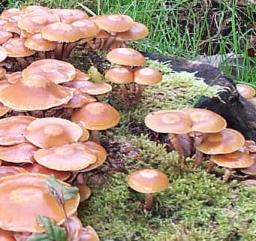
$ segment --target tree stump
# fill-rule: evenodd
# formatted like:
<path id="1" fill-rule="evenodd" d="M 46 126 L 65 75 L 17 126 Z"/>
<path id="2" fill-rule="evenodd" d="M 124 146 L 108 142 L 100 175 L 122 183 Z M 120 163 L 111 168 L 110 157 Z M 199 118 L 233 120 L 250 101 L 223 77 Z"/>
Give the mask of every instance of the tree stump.
<path id="1" fill-rule="evenodd" d="M 239 131 L 244 135 L 246 139 L 256 141 L 256 109 L 254 105 L 249 102 L 239 94 L 236 88 L 236 85 L 233 80 L 225 76 L 219 69 L 207 64 L 205 64 L 198 62 L 188 61 L 184 59 L 178 59 L 173 57 L 160 55 L 156 54 L 146 53 L 142 53 L 146 56 L 153 60 L 157 60 L 161 62 L 169 62 L 171 67 L 174 71 L 181 72 L 179 71 L 196 72 L 197 77 L 203 78 L 205 83 L 209 85 L 219 85 L 226 88 L 220 93 L 218 98 L 216 97 L 212 98 L 206 97 L 202 97 L 199 102 L 194 106 L 200 108 L 206 108 L 215 112 L 219 114 L 225 118 L 227 122 L 229 128 L 235 129 Z"/>

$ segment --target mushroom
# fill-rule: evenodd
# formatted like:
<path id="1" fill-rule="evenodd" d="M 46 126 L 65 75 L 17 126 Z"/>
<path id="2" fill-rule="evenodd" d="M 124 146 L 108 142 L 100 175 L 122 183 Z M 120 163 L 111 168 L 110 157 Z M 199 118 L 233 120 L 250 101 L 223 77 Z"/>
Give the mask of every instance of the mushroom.
<path id="1" fill-rule="evenodd" d="M 90 195 L 91 197 L 91 192 L 92 192 L 90 188 L 85 184 L 75 184 L 75 186 L 79 189 L 80 197 L 80 202 L 82 202 L 88 199 L 89 199 Z"/>
<path id="2" fill-rule="evenodd" d="M 11 84 L 15 84 L 14 83 L 22 78 L 22 72 L 20 71 L 16 72 L 14 72 L 6 75 L 7 82 Z"/>
<path id="3" fill-rule="evenodd" d="M 11 32 L 10 34 L 10 32 L 1 30 L 0 33 L 0 43 L 1 45 L 8 41 L 13 36 Z"/>
<path id="4" fill-rule="evenodd" d="M 183 161 L 185 155 L 184 150 L 184 148 L 181 143 L 179 137 L 180 134 L 187 134 L 191 132 L 192 124 L 192 122 L 188 114 L 182 111 L 175 111 L 169 110 L 171 111 L 165 110 L 167 111 L 158 111 L 148 114 L 145 118 L 145 125 L 150 129 L 158 133 L 165 133 L 169 135 L 170 142 L 171 144 L 178 153 L 182 161 Z"/>
<path id="5" fill-rule="evenodd" d="M 77 241 L 100 241 L 100 240 L 96 232 L 91 226 L 87 226 L 87 227 L 81 229 L 79 235 L 79 240 Z"/>
<path id="6" fill-rule="evenodd" d="M 24 173 L 27 173 L 26 169 L 22 168 L 23 167 L 9 166 L 0 166 L 0 178 L 13 175 Z"/>
<path id="7" fill-rule="evenodd" d="M 62 226 L 66 229 L 67 236 L 67 240 L 72 241 L 78 241 L 79 235 L 80 230 L 84 227 L 83 226 L 81 222 L 77 216 L 72 216 L 68 218 L 67 218 L 65 222 L 64 222 Z"/>
<path id="8" fill-rule="evenodd" d="M 68 120 L 60 118 L 48 117 L 50 118 L 45 118 L 37 119 L 33 121 L 27 126 L 25 134 L 25 138 L 30 142 L 36 146 L 42 148 L 47 148 L 60 146 L 72 143 L 77 142 L 82 135 L 83 131 L 80 126 Z"/>
<path id="9" fill-rule="evenodd" d="M 46 80 L 45 78 L 38 76 L 34 76 L 26 81 L 22 79 L 17 81 L 13 84 L 3 89 L 0 93 L 0 101 L 6 106 L 14 110 L 21 111 L 25 111 L 44 110 L 49 109 L 53 107 L 60 106 L 67 103 L 71 99 L 73 95 L 73 90 L 69 88 L 57 85 L 50 80 Z"/>
<path id="10" fill-rule="evenodd" d="M 34 157 L 37 162 L 37 163 L 50 169 L 61 171 L 78 171 L 83 169 L 87 167 L 91 164 L 96 162 L 96 157 L 86 146 L 81 144 L 82 143 L 74 143 L 72 144 L 67 144 L 62 146 L 49 148 L 50 149 L 41 149 L 35 152 Z"/>
<path id="11" fill-rule="evenodd" d="M 244 168 L 240 170 L 241 172 L 247 175 L 254 176 L 256 175 L 256 166 L 255 157 L 254 157 L 251 155 L 250 155 L 253 160 L 254 158 L 254 160 L 253 164 L 248 167 Z"/>
<path id="12" fill-rule="evenodd" d="M 228 181 L 229 178 L 232 172 L 231 169 L 236 169 L 247 168 L 251 166 L 254 162 L 254 159 L 248 154 L 241 151 L 235 151 L 235 152 L 227 154 L 216 155 L 212 155 L 210 158 L 210 161 L 217 164 L 217 165 L 225 168 L 225 173 L 223 177 L 223 181 L 225 182 Z"/>
<path id="13" fill-rule="evenodd" d="M 169 180 L 166 174 L 159 170 L 155 169 L 143 169 L 132 172 L 128 177 L 128 186 L 138 192 L 146 194 L 145 195 L 145 202 L 144 206 L 147 211 L 151 210 L 153 203 L 153 194 L 159 192 L 160 192 L 168 188 L 169 184 Z"/>
<path id="14" fill-rule="evenodd" d="M 45 231 L 43 227 L 37 223 L 36 218 L 38 214 L 45 216 L 50 217 L 60 225 L 65 221 L 66 217 L 59 203 L 51 193 L 47 184 L 48 175 L 29 173 L 23 173 L 25 174 L 20 174 L 4 177 L 0 179 L 0 227 L 6 230 L 18 232 L 40 232 Z M 76 196 L 66 201 L 64 206 L 67 217 L 73 215 L 77 210 L 79 203 L 79 195 Z M 68 186 L 68 184 L 62 183 L 64 185 Z"/>
<path id="15" fill-rule="evenodd" d="M 43 59 L 34 62 L 28 66 L 25 70 L 22 71 L 22 76 L 24 81 L 28 81 L 35 76 L 35 77 L 39 76 L 47 81 L 49 81 L 53 82 L 57 84 L 63 83 L 71 81 L 75 78 L 76 74 L 76 70 L 73 65 L 67 62 L 62 61 L 53 59 Z"/>
<path id="16" fill-rule="evenodd" d="M 86 105 L 79 110 L 73 113 L 72 118 L 72 120 L 76 122 L 77 123 L 81 122 L 86 129 L 91 130 L 91 134 L 92 140 L 98 143 L 100 142 L 99 139 L 99 131 L 101 130 L 105 130 L 111 128 L 115 126 L 119 123 L 120 117 L 120 116 L 117 110 L 110 105 L 105 103 L 95 102 Z"/>
<path id="17" fill-rule="evenodd" d="M 25 137 L 25 131 L 27 127 L 35 118 L 30 116 L 15 116 L 6 118 L 0 120 L 0 145 L 4 146 L 8 146 L 22 143 L 26 142 Z"/>
<path id="18" fill-rule="evenodd" d="M 254 89 L 252 86 L 245 84 L 237 84 L 236 87 L 241 96 L 242 96 L 246 99 L 250 99 L 254 97 L 256 93 L 255 87 Z"/>
<path id="19" fill-rule="evenodd" d="M 54 14 L 59 16 L 61 22 L 69 24 L 79 20 L 87 19 L 88 17 L 88 16 L 85 11 L 84 11 L 77 9 L 51 9 L 50 12 Z"/>
<path id="20" fill-rule="evenodd" d="M 7 162 L 14 163 L 33 163 L 34 161 L 33 157 L 34 153 L 37 149 L 35 146 L 29 143 L 23 143 L 19 144 L 11 146 L 0 146 L 0 160 Z"/>

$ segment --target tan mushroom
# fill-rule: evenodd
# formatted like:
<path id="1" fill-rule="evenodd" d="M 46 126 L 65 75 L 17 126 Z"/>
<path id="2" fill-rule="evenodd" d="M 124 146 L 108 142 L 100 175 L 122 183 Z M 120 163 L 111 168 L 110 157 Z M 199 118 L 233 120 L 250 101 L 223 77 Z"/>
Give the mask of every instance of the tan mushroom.
<path id="1" fill-rule="evenodd" d="M 100 241 L 100 240 L 97 233 L 96 232 L 91 226 L 87 226 L 87 227 L 81 229 L 80 232 L 78 241 Z"/>
<path id="2" fill-rule="evenodd" d="M 13 175 L 24 173 L 28 173 L 27 172 L 24 168 L 20 167 L 12 166 L 0 166 L 0 178 Z"/>
<path id="3" fill-rule="evenodd" d="M 255 88 L 252 87 L 252 86 L 245 84 L 237 84 L 236 87 L 238 91 L 244 98 L 249 99 L 253 98 L 255 96 L 256 92 Z"/>

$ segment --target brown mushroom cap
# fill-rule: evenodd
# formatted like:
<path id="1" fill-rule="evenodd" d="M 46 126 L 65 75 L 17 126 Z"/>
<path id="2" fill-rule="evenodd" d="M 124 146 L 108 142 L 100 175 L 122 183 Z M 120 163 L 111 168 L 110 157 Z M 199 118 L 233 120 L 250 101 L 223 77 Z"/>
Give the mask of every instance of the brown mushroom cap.
<path id="1" fill-rule="evenodd" d="M 24 169 L 31 173 L 39 173 L 47 175 L 53 175 L 58 179 L 64 181 L 68 179 L 71 175 L 71 172 L 63 171 L 58 171 L 47 168 L 35 162 L 35 163 L 28 165 L 23 166 Z"/>
<path id="2" fill-rule="evenodd" d="M 144 67 L 146 68 L 141 68 L 137 70 L 135 70 L 134 75 L 134 82 L 141 85 L 153 85 L 158 83 L 162 80 L 162 76 L 161 72 L 156 69 L 150 68 L 148 67 Z"/>
<path id="3" fill-rule="evenodd" d="M 78 241 L 100 241 L 100 240 L 96 232 L 92 227 L 88 226 L 86 227 L 81 229 Z"/>
<path id="4" fill-rule="evenodd" d="M 121 84 L 128 84 L 134 81 L 134 75 L 132 71 L 127 68 L 123 67 L 116 67 L 108 70 L 105 75 L 106 80 L 112 82 L 112 83 Z"/>
<path id="5" fill-rule="evenodd" d="M 100 166 L 104 163 L 107 157 L 107 152 L 104 147 L 92 141 L 88 141 L 83 143 L 95 156 L 96 154 L 97 159 L 95 163 L 91 164 L 83 170 L 81 171 L 85 172 L 88 172 L 99 167 Z"/>
<path id="6" fill-rule="evenodd" d="M 12 33 L 6 31 L 2 31 L 1 29 L 0 34 L 0 44 L 2 44 L 6 42 L 11 38 L 12 38 Z"/>
<path id="7" fill-rule="evenodd" d="M 187 114 L 182 111 L 175 111 L 169 110 L 171 111 L 158 111 L 148 114 L 145 118 L 145 125 L 150 129 L 156 132 L 163 133 L 184 134 L 191 132 L 192 122 Z"/>
<path id="8" fill-rule="evenodd" d="M 34 156 L 35 160 L 40 164 L 46 167 L 54 170 L 65 171 L 76 171 L 81 170 L 85 168 L 96 161 L 96 157 L 86 146 L 82 146 L 81 143 L 72 143 L 74 144 L 69 144 L 58 147 L 54 147 L 47 149 L 41 149 L 36 152 Z"/>
<path id="9" fill-rule="evenodd" d="M 0 46 L 0 63 L 4 61 L 7 57 L 7 51 L 5 50 L 6 49 Z"/>
<path id="10" fill-rule="evenodd" d="M 92 21 L 88 19 L 82 19 L 84 20 L 79 20 L 72 23 L 72 27 L 73 26 L 79 29 L 82 34 L 82 38 L 89 38 L 97 36 L 97 35 L 99 32 L 100 31 L 97 25 Z"/>
<path id="11" fill-rule="evenodd" d="M 134 22 L 133 22 L 132 18 L 126 15 L 114 14 L 116 15 L 108 15 L 96 16 L 96 17 L 92 19 L 99 27 L 99 28 L 108 32 L 121 32 L 128 31 L 132 26 Z"/>
<path id="12" fill-rule="evenodd" d="M 49 217 L 56 221 L 60 226 L 65 220 L 65 216 L 61 207 L 56 199 L 51 193 L 47 184 L 48 175 L 27 173 L 29 174 L 21 174 L 0 178 L 0 227 L 7 230 L 18 232 L 42 232 L 43 228 L 37 223 L 36 218 L 38 214 Z M 65 209 L 68 217 L 76 212 L 79 202 L 79 195 L 76 195 L 75 198 L 70 199 L 65 202 Z M 67 185 L 64 182 L 63 185 Z"/>
<path id="13" fill-rule="evenodd" d="M 43 79 L 48 80 L 46 81 L 51 81 L 57 84 L 66 82 L 70 81 L 74 79 L 76 75 L 76 71 L 73 65 L 67 62 L 53 59 L 43 59 L 34 62 L 30 65 L 22 72 L 22 76 L 25 81 L 30 79 L 34 76 L 39 76 Z"/>
<path id="14" fill-rule="evenodd" d="M 89 199 L 89 196 L 90 198 L 92 192 L 90 188 L 85 184 L 77 184 L 75 185 L 78 189 L 79 187 L 80 198 L 80 202 L 82 202 L 88 199 Z"/>
<path id="15" fill-rule="evenodd" d="M 206 134 L 203 139 L 202 143 L 196 148 L 203 153 L 210 155 L 222 154 L 226 154 L 231 153 L 236 151 L 244 145 L 245 141 L 244 137 L 241 133 L 237 131 L 232 129 L 227 128 L 218 133 L 214 133 Z"/>
<path id="16" fill-rule="evenodd" d="M 236 87 L 238 91 L 240 94 L 241 95 L 245 98 L 248 99 L 253 98 L 255 96 L 256 92 L 255 88 L 252 87 L 252 86 L 244 84 L 237 84 Z"/>
<path id="17" fill-rule="evenodd" d="M 169 184 L 169 180 L 167 175 L 161 171 L 156 169 L 140 169 L 142 170 L 135 171 L 131 173 L 128 177 L 128 183 L 129 187 L 141 193 L 154 193 L 162 191 L 168 188 Z"/>
<path id="18" fill-rule="evenodd" d="M 82 136 L 80 137 L 79 142 L 84 142 L 88 140 L 90 136 L 90 134 L 88 130 L 86 129 L 82 123 L 78 123 L 81 128 L 82 128 L 83 132 Z"/>
<path id="19" fill-rule="evenodd" d="M 0 104 L 0 117 L 5 116 L 3 115 L 7 114 L 10 110 L 11 109 L 5 106 L 1 103 Z"/>
<path id="20" fill-rule="evenodd" d="M 79 92 L 80 91 L 75 91 L 75 92 L 72 98 L 68 103 L 63 106 L 66 108 L 70 108 L 74 109 L 75 108 L 80 108 L 85 105 L 89 103 L 96 102 L 97 100 L 97 99 L 87 94 Z"/>
<path id="21" fill-rule="evenodd" d="M 16 21 L 9 21 L 5 23 L 1 28 L 2 31 L 6 31 L 12 33 L 18 34 L 19 35 L 21 34 L 21 30 L 18 26 Z"/>
<path id="22" fill-rule="evenodd" d="M 45 13 L 40 13 L 40 15 L 35 13 L 30 14 L 26 15 L 19 20 L 18 23 L 18 27 L 21 29 L 26 31 L 26 32 L 34 34 L 37 33 L 41 32 L 44 27 L 50 24 L 61 21 L 60 20 L 60 19 L 57 15 L 53 14 Z"/>
<path id="23" fill-rule="evenodd" d="M 0 160 L 12 163 L 33 163 L 34 161 L 33 157 L 34 153 L 37 149 L 35 146 L 29 143 L 22 143 L 20 144 L 19 144 L 11 146 L 0 146 Z"/>
<path id="24" fill-rule="evenodd" d="M 14 116 L 6 118 L 0 120 L 0 145 L 13 145 L 22 143 L 26 142 L 25 137 L 25 131 L 27 127 L 35 118 L 30 116 Z"/>
<path id="25" fill-rule="evenodd" d="M 234 151 L 236 152 L 226 154 L 216 155 L 211 156 L 210 160 L 220 166 L 227 168 L 235 169 L 236 168 L 246 168 L 251 166 L 254 162 L 253 158 L 250 157 L 250 155 L 244 152 L 238 151 Z"/>
<path id="26" fill-rule="evenodd" d="M 3 19 L 7 19 L 7 20 L 14 16 L 17 16 L 22 14 L 22 11 L 20 9 L 16 8 L 9 8 L 11 9 L 6 9 L 2 12 L 0 16 L 2 20 Z"/>
<path id="27" fill-rule="evenodd" d="M 6 76 L 8 83 L 13 84 L 17 81 L 21 79 L 22 77 L 22 72 L 20 71 L 16 72 L 14 72 L 6 75 Z"/>
<path id="28" fill-rule="evenodd" d="M 120 41 L 134 41 L 142 39 L 148 36 L 149 31 L 147 27 L 143 24 L 142 23 L 134 22 L 132 26 L 128 31 L 122 32 L 117 34 L 116 39 Z"/>
<path id="29" fill-rule="evenodd" d="M 110 84 L 104 83 L 94 83 L 90 81 L 84 80 L 74 80 L 67 83 L 65 83 L 65 86 L 73 88 L 78 90 L 82 93 L 88 94 L 93 96 L 106 94 L 112 90 L 112 86 Z"/>
<path id="30" fill-rule="evenodd" d="M 83 37 L 82 34 L 79 29 L 75 27 L 70 24 L 59 22 L 55 22 L 57 23 L 50 24 L 44 27 L 41 32 L 44 39 L 46 39 L 50 41 L 63 42 L 75 42 L 79 40 Z"/>
<path id="31" fill-rule="evenodd" d="M 34 77 L 29 81 L 20 80 L 9 86 L 0 91 L 0 101 L 6 106 L 14 110 L 24 111 L 43 110 L 58 106 L 65 104 L 72 98 L 73 94 L 73 90 L 69 88 L 58 85 L 50 81 L 46 81 L 41 79 L 41 77 L 37 78 Z"/>
<path id="32" fill-rule="evenodd" d="M 31 122 L 28 126 L 26 130 L 25 137 L 28 141 L 37 146 L 41 148 L 47 148 L 65 145 L 70 143 L 77 142 L 82 135 L 83 131 L 80 126 L 68 120 L 60 118 L 51 117 L 45 118 L 37 119 Z"/>
<path id="33" fill-rule="evenodd" d="M 0 166 L 0 178 L 4 177 L 18 174 L 23 173 L 27 173 L 27 172 L 24 168 L 20 167 L 12 166 Z"/>
<path id="34" fill-rule="evenodd" d="M 88 18 L 88 15 L 84 11 L 77 9 L 51 9 L 51 12 L 59 16 L 61 22 L 69 24 L 79 20 L 86 19 Z"/>
<path id="35" fill-rule="evenodd" d="M 37 51 L 48 51 L 55 50 L 57 46 L 57 43 L 55 42 L 53 42 L 43 39 L 41 33 L 39 33 L 32 35 L 33 36 L 27 38 L 24 44 L 28 48 Z"/>
<path id="36" fill-rule="evenodd" d="M 16 239 L 14 237 L 12 232 L 7 231 L 0 229 L 0 241 L 16 241 Z"/>
<path id="37" fill-rule="evenodd" d="M 111 50 L 107 55 L 106 57 L 108 61 L 109 61 L 113 64 L 123 65 L 128 66 L 144 66 L 145 64 L 145 57 L 139 52 L 131 48 L 118 48 Z"/>
<path id="38" fill-rule="evenodd" d="M 244 169 L 241 169 L 240 171 L 245 174 L 248 175 L 256 176 L 254 175 L 256 175 L 256 163 L 254 160 L 253 164 L 248 167 Z"/>
<path id="39" fill-rule="evenodd" d="M 216 133 L 226 128 L 227 124 L 225 119 L 221 116 L 216 113 L 209 110 L 197 108 L 192 108 L 188 109 L 182 110 L 188 114 L 193 123 L 192 127 L 192 131 L 206 133 Z"/>
<path id="40" fill-rule="evenodd" d="M 10 39 L 6 42 L 3 45 L 4 49 L 6 50 L 8 57 L 27 57 L 32 55 L 36 52 L 25 47 L 24 42 L 25 44 L 25 39 L 19 38 L 13 38 L 11 39 Z"/>
<path id="41" fill-rule="evenodd" d="M 72 120 L 78 123 L 82 122 L 85 128 L 89 130 L 103 130 L 111 128 L 115 126 L 119 123 L 120 117 L 120 116 L 117 110 L 109 104 L 97 102 L 93 102 L 86 105 L 79 110 L 74 113 L 72 117 Z"/>

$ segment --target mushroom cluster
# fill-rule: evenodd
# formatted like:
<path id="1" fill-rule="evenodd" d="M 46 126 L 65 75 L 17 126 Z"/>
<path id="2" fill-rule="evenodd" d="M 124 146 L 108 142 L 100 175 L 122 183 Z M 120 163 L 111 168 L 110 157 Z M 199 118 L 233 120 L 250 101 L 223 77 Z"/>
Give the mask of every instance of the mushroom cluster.
<path id="1" fill-rule="evenodd" d="M 198 167 L 202 163 L 203 155 L 211 156 L 208 166 L 208 171 L 210 172 L 215 164 L 225 168 L 225 173 L 223 177 L 224 182 L 228 180 L 231 174 L 233 169 L 239 169 L 248 168 L 254 164 L 256 160 L 253 154 L 256 150 L 251 144 L 249 149 L 247 144 L 251 141 L 246 141 L 243 135 L 237 131 L 226 127 L 227 124 L 224 118 L 213 112 L 205 109 L 191 108 L 190 109 L 176 110 L 168 110 L 158 111 L 148 114 L 145 118 L 145 123 L 147 127 L 155 132 L 168 134 L 171 147 L 176 150 L 183 162 L 186 156 L 191 156 L 195 155 L 195 167 Z"/>
<path id="2" fill-rule="evenodd" d="M 36 6 L 28 6 L 21 9 L 14 8 L 5 10 L 0 14 L 0 63 L 8 57 L 13 58 L 24 68 L 36 59 L 48 58 L 63 59 L 68 58 L 75 47 L 80 45 L 95 50 L 106 50 L 122 46 L 126 46 L 127 42 L 145 38 L 148 34 L 148 30 L 146 26 L 140 23 L 134 22 L 132 18 L 126 15 L 105 15 L 89 17 L 85 11 L 74 9 L 51 9 L 46 7 Z"/>
<path id="3" fill-rule="evenodd" d="M 131 48 L 117 48 L 112 50 L 107 54 L 106 58 L 112 65 L 116 65 L 108 70 L 105 74 L 106 80 L 115 84 L 115 85 L 119 85 L 120 89 L 117 94 L 120 100 L 125 103 L 131 105 L 134 101 L 136 104 L 141 97 L 144 90 L 146 86 L 150 86 L 159 83 L 162 79 L 162 75 L 160 71 L 156 69 L 145 66 L 146 61 L 144 56 L 139 52 Z"/>

